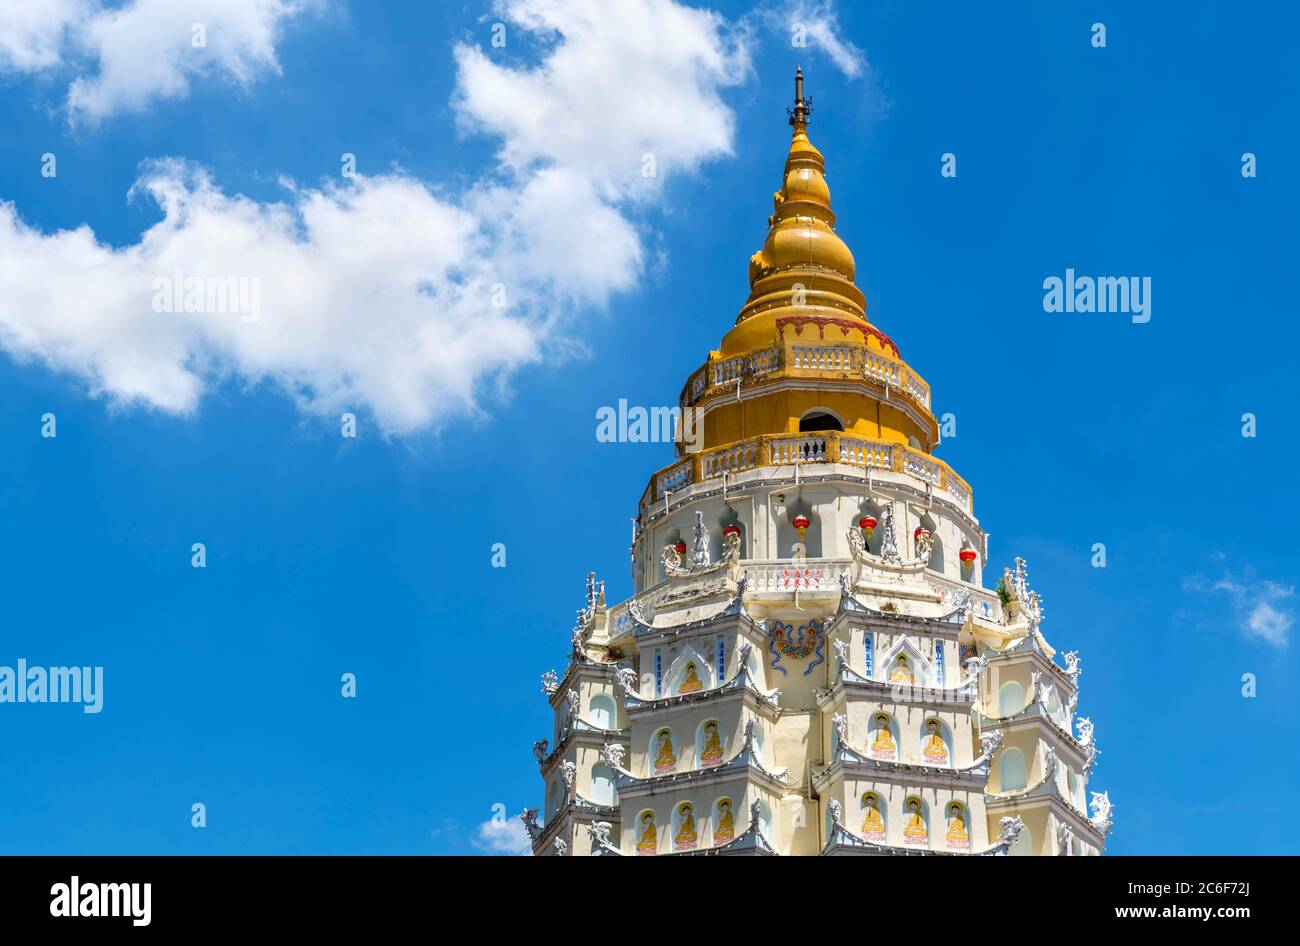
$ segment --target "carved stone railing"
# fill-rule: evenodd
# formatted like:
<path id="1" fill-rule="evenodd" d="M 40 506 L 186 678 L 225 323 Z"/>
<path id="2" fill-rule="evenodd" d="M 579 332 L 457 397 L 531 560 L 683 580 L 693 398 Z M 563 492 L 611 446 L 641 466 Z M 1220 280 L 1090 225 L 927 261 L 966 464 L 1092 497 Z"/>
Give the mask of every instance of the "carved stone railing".
<path id="1" fill-rule="evenodd" d="M 876 469 L 906 474 L 930 485 L 932 489 L 946 493 L 962 508 L 971 512 L 973 499 L 969 485 L 941 460 L 899 442 L 871 440 L 850 432 L 827 431 L 814 433 L 762 435 L 688 455 L 654 474 L 644 500 L 654 502 L 693 483 L 700 483 L 762 467 L 840 463 L 863 469 Z"/>
<path id="2" fill-rule="evenodd" d="M 829 338 L 820 338 L 811 332 L 801 337 L 793 333 L 779 346 L 723 360 L 707 363 L 692 374 L 682 392 L 683 407 L 715 395 L 723 396 L 734 391 L 738 381 L 741 387 L 787 377 L 821 377 L 829 375 L 847 379 L 861 379 L 887 389 L 889 395 L 909 400 L 926 412 L 931 411 L 931 393 L 929 385 L 885 345 L 880 351 L 853 344 L 836 344 Z"/>

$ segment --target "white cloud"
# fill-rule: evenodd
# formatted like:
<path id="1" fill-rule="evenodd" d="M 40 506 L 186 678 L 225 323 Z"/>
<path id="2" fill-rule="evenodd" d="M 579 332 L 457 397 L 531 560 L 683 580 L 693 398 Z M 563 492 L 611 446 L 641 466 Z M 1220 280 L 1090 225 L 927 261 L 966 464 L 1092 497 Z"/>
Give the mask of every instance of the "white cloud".
<path id="1" fill-rule="evenodd" d="M 576 313 L 635 287 L 645 266 L 642 237 L 628 215 L 632 204 L 655 197 L 664 176 L 730 151 L 733 119 L 717 92 L 748 69 L 744 51 L 718 18 L 665 0 L 631 0 L 607 7 L 589 0 L 514 0 L 497 13 L 550 45 L 533 68 L 512 68 L 462 44 L 455 52 L 459 70 L 454 100 L 467 125 L 501 136 L 501 171 L 451 196 L 403 173 L 360 177 L 313 190 L 288 183 L 284 201 L 266 203 L 224 193 L 209 173 L 174 158 L 147 165 L 135 190 L 159 204 L 164 218 L 127 247 L 107 246 L 88 227 L 48 234 L 21 221 L 14 205 L 0 203 L 0 345 L 19 358 L 34 358 L 83 380 L 93 395 L 179 414 L 194 412 L 208 386 L 227 378 L 278 385 L 307 413 L 322 416 L 367 409 L 386 432 L 408 433 L 478 409 L 480 391 L 562 345 Z M 237 313 L 159 313 L 154 309 L 155 281 L 179 271 L 188 276 L 246 281 L 260 291 L 258 319 L 250 324 Z M 644 153 L 656 155 L 656 178 L 642 177 Z"/>
<path id="2" fill-rule="evenodd" d="M 322 0 L 131 0 L 117 7 L 104 6 L 103 0 L 0 0 L 0 71 L 37 72 L 66 68 L 76 72 L 66 97 L 70 118 L 93 124 L 119 111 L 141 111 L 156 99 L 185 98 L 194 77 L 218 76 L 246 88 L 262 75 L 280 73 L 274 47 L 288 21 L 319 4 Z"/>
<path id="3" fill-rule="evenodd" d="M 1193 591 L 1222 594 L 1230 601 L 1240 631 L 1248 638 L 1258 639 L 1278 648 L 1285 648 L 1289 642 L 1289 634 L 1295 620 L 1288 612 L 1286 603 L 1295 596 L 1295 587 L 1267 580 L 1255 580 L 1249 569 L 1242 578 L 1236 578 L 1227 572 L 1222 578 L 1210 581 L 1198 575 L 1184 580 L 1184 588 Z"/>
<path id="4" fill-rule="evenodd" d="M 472 847 L 481 852 L 494 855 L 529 856 L 533 846 L 520 819 L 505 818 L 488 820 L 479 824 L 471 840 Z"/>
<path id="5" fill-rule="evenodd" d="M 833 0 L 793 0 L 780 8 L 765 8 L 761 14 L 771 27 L 783 33 L 788 43 L 800 38 L 807 47 L 823 51 L 848 78 L 857 78 L 867 72 L 868 64 L 865 52 L 843 37 Z"/>

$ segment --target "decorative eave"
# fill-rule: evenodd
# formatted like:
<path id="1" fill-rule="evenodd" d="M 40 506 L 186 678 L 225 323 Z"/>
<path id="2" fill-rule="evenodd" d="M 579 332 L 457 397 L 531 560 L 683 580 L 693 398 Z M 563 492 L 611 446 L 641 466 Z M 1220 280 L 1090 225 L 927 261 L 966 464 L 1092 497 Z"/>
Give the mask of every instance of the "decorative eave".
<path id="1" fill-rule="evenodd" d="M 774 772 L 768 770 L 756 759 L 753 749 L 753 720 L 746 723 L 744 743 L 736 755 L 726 763 L 710 768 L 694 769 L 647 777 L 637 777 L 622 767 L 622 751 L 607 752 L 606 761 L 614 770 L 616 787 L 620 800 L 705 783 L 741 777 L 751 780 L 776 793 L 789 791 L 785 770 Z"/>
<path id="2" fill-rule="evenodd" d="M 745 606 L 746 581 L 742 579 L 729 585 L 730 601 L 724 608 L 709 616 L 672 625 L 657 626 L 641 612 L 638 599 L 631 599 L 628 603 L 628 612 L 633 629 L 632 634 L 638 647 L 654 646 L 663 642 L 702 633 L 713 633 L 717 624 L 730 625 L 738 621 L 739 626 L 749 631 L 758 639 L 763 633 Z"/>
<path id="3" fill-rule="evenodd" d="M 752 646 L 747 641 L 737 652 L 738 671 L 734 676 L 719 686 L 688 693 L 656 698 L 642 698 L 637 691 L 639 682 L 634 672 L 629 670 L 619 674 L 619 682 L 624 692 L 624 706 L 630 717 L 671 708 L 716 702 L 733 693 L 743 693 L 747 695 L 746 703 L 770 716 L 778 712 L 779 689 L 768 691 L 759 690 L 750 674 L 749 661 Z"/>
<path id="4" fill-rule="evenodd" d="M 630 738 L 630 728 L 619 730 L 603 730 L 593 726 L 581 729 L 569 729 L 553 749 L 539 760 L 539 767 L 543 776 L 548 776 L 555 766 L 565 757 L 567 749 L 576 742 L 592 747 L 600 748 L 614 740 L 625 740 Z M 538 744 L 543 743 L 547 740 L 541 740 Z"/>
<path id="5" fill-rule="evenodd" d="M 986 716 L 977 709 L 972 710 L 972 722 L 977 729 L 984 730 L 996 729 L 1005 731 L 1036 727 L 1040 736 L 1045 736 L 1053 747 L 1064 751 L 1081 771 L 1088 772 L 1097 754 L 1094 746 L 1092 751 L 1063 729 L 1036 700 L 1030 703 L 1016 713 L 1006 717 L 996 717 Z"/>
<path id="6" fill-rule="evenodd" d="M 915 856 L 1005 856 L 1025 826 L 1020 818 L 1003 818 L 1001 824 L 1001 834 L 998 840 L 982 851 L 936 849 L 886 844 L 865 839 L 845 828 L 839 803 L 833 799 L 828 804 L 828 812 L 833 823 L 826 843 L 821 852 L 820 856 L 847 855 Z"/>
<path id="7" fill-rule="evenodd" d="M 874 759 L 851 747 L 842 739 L 838 740 L 837 750 L 829 765 L 812 775 L 813 788 L 819 793 L 844 776 L 851 776 L 913 786 L 928 785 L 978 787 L 986 787 L 992 758 L 1002 743 L 1001 733 L 991 733 L 982 737 L 982 754 L 969 765 L 961 767 L 952 767 Z"/>

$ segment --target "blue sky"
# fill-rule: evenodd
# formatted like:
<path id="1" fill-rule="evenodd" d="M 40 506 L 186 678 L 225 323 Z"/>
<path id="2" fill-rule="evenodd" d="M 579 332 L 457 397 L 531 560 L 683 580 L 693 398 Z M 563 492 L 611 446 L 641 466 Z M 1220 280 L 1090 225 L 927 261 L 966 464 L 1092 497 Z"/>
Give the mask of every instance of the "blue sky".
<path id="1" fill-rule="evenodd" d="M 793 65 L 803 63 L 841 234 L 853 250 L 873 321 L 894 338 L 958 425 L 938 453 L 971 482 L 996 568 L 1023 554 L 1046 605 L 1048 640 L 1083 654 L 1081 712 L 1095 721 L 1102 752 L 1092 783 L 1116 804 L 1110 853 L 1280 853 L 1297 788 L 1296 503 L 1294 224 L 1300 193 L 1291 169 L 1300 74 L 1289 40 L 1300 25 L 1294 9 L 1189 3 L 1176 14 L 1117 3 L 1011 3 L 992 13 L 963 3 L 715 4 L 713 17 L 646 0 L 595 21 L 576 3 L 181 3 L 168 16 L 132 2 L 49 6 L 0 43 L 0 576 L 0 663 L 103 665 L 105 708 L 0 704 L 0 736 L 10 761 L 0 776 L 0 853 L 462 853 L 508 851 L 514 838 L 484 827 L 499 803 L 511 816 L 542 798 L 530 744 L 551 731 L 538 675 L 561 665 L 588 569 L 606 578 L 611 602 L 627 596 L 629 521 L 649 474 L 671 458 L 669 445 L 598 443 L 595 410 L 606 404 L 667 405 L 734 319 L 780 176 Z M 267 300 L 258 326 L 230 315 L 172 316 L 149 311 L 149 275 L 192 260 L 191 271 L 262 276 Z M 1043 279 L 1066 272 L 1151 277 L 1152 319 L 1043 311 Z M 210 20 L 208 52 L 195 55 L 187 23 Z M 809 24 L 807 48 L 791 48 L 792 20 Z M 340 437 L 340 412 L 356 413 L 359 436 Z M 340 674 L 357 674 L 358 698 L 340 698 Z M 340 177 L 342 154 L 356 154 L 359 177 Z M 942 153 L 957 155 L 957 178 L 940 177 Z M 500 280 L 511 302 L 500 309 L 485 290 Z M 206 543 L 207 568 L 191 568 L 192 543 Z M 193 803 L 206 804 L 208 827 L 190 827 Z M 1106 543 L 1107 568 L 1090 567 L 1094 542 Z M 494 542 L 506 544 L 507 568 L 490 567 Z M 1257 155 L 1258 176 L 1242 177 L 1242 153 Z M 43 414 L 57 416 L 57 438 L 41 437 Z M 1106 48 L 1090 45 L 1094 22 L 1106 24 Z M 1257 675 L 1257 697 L 1242 698 L 1244 673 Z M 506 23 L 506 46 L 492 47 L 493 23 Z M 1257 437 L 1242 437 L 1244 413 L 1257 416 Z M 641 178 L 645 150 L 662 173 Z"/>

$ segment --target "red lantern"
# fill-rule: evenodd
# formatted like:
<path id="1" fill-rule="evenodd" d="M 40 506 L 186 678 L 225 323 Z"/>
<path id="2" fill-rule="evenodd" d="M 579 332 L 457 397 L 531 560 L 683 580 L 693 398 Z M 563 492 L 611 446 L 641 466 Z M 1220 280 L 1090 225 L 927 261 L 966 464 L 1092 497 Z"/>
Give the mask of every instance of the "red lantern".
<path id="1" fill-rule="evenodd" d="M 724 528 L 722 533 L 724 537 L 728 537 L 734 535 L 738 537 L 740 536 L 741 531 L 739 527 L 733 524 L 734 525 L 729 525 Z"/>
<path id="2" fill-rule="evenodd" d="M 687 550 L 687 546 L 684 540 L 679 540 L 675 543 L 674 548 L 678 555 L 685 555 Z"/>
<path id="3" fill-rule="evenodd" d="M 960 550 L 959 555 L 960 560 L 967 566 L 971 566 L 977 557 L 977 552 L 971 548 L 964 548 Z"/>
<path id="4" fill-rule="evenodd" d="M 919 540 L 923 535 L 929 538 L 930 532 L 923 527 L 918 527 L 914 532 L 914 540 Z"/>
<path id="5" fill-rule="evenodd" d="M 862 517 L 859 521 L 859 526 L 869 538 L 878 524 L 878 520 L 874 517 L 869 515 Z"/>
<path id="6" fill-rule="evenodd" d="M 793 518 L 792 523 L 798 532 L 802 541 L 806 530 L 810 524 L 809 518 L 806 515 L 800 514 Z"/>

